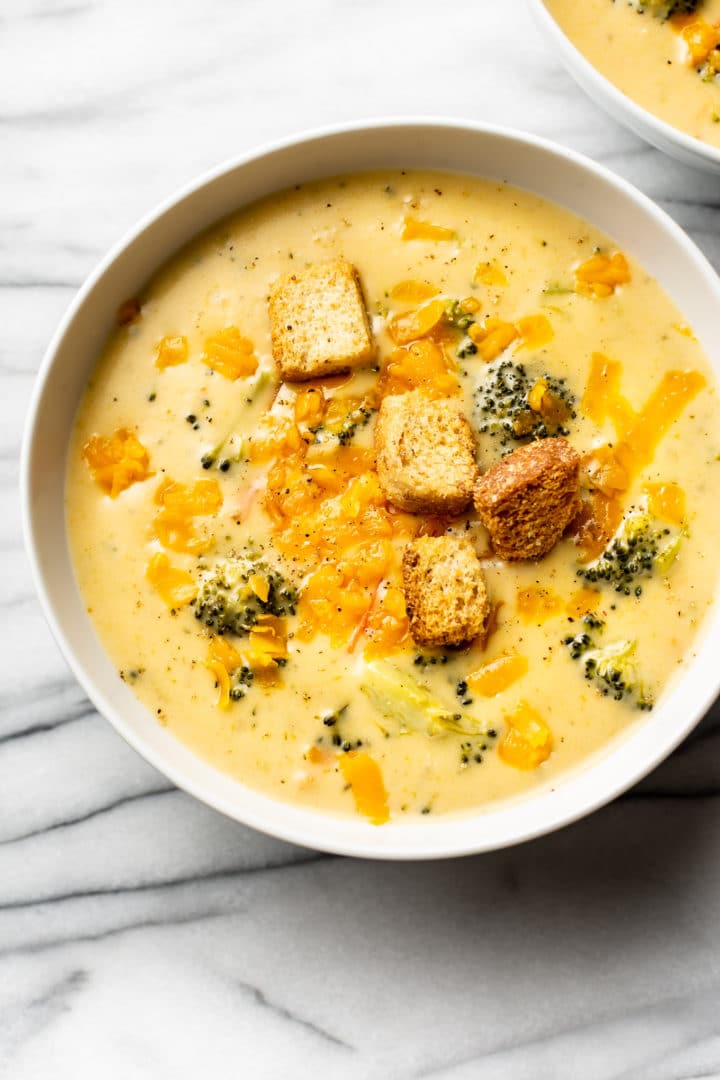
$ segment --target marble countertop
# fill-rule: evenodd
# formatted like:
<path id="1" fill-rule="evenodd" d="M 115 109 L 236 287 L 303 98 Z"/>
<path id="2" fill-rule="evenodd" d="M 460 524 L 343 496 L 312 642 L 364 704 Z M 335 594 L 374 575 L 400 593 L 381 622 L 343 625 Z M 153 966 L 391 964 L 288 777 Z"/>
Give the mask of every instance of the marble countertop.
<path id="1" fill-rule="evenodd" d="M 672 759 L 623 799 L 570 829 L 511 851 L 439 864 L 377 864 L 323 856 L 271 840 L 231 822 L 179 792 L 134 753 L 93 710 L 63 663 L 38 608 L 22 548 L 16 480 L 21 428 L 35 372 L 60 315 L 100 256 L 138 217 L 181 184 L 230 155 L 305 127 L 374 114 L 460 115 L 514 125 L 561 141 L 620 172 L 665 206 L 720 268 L 719 181 L 672 162 L 611 122 L 573 85 L 544 46 L 521 0 L 459 0 L 444 9 L 428 0 L 285 0 L 273 5 L 257 0 L 2 0 L 0 84 L 0 402 L 0 546 L 2 550 L 0 728 L 0 1077 L 12 1080 L 246 1078 L 441 1078 L 445 1080 L 674 1080 L 720 1076 L 720 716 L 716 709 Z"/>

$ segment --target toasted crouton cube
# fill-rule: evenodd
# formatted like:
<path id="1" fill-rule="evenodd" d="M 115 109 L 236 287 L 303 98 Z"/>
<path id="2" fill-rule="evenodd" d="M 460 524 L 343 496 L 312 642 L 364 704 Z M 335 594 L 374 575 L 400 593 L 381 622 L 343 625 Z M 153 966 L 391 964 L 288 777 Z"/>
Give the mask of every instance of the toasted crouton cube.
<path id="1" fill-rule="evenodd" d="M 474 456 L 475 444 L 472 432 L 462 410 L 462 403 L 454 398 L 429 399 L 420 389 L 402 394 L 384 397 L 379 411 L 375 433 L 376 466 L 379 479 L 387 498 L 400 509 L 417 513 L 457 514 L 465 509 L 470 501 L 477 472 Z"/>
<path id="2" fill-rule="evenodd" d="M 269 314 L 273 355 L 285 380 L 300 381 L 338 373 L 369 363 L 373 358 L 375 351 L 356 269 L 347 261 L 335 260 L 281 277 L 273 286 L 269 299 Z"/>
<path id="3" fill-rule="evenodd" d="M 490 606 L 481 565 L 471 544 L 466 538 L 447 535 L 439 537 L 422 536 L 408 545 L 403 556 L 403 582 L 411 635 L 418 644 L 425 646 L 460 645 L 476 637 L 483 631 L 490 612 Z"/>
<path id="4" fill-rule="evenodd" d="M 474 495 L 476 509 L 483 524 L 489 532 L 494 551 L 502 558 L 507 560 L 536 559 L 547 553 L 557 543 L 579 507 L 579 455 L 563 437 L 535 441 L 512 452 L 491 467 L 477 482 Z"/>

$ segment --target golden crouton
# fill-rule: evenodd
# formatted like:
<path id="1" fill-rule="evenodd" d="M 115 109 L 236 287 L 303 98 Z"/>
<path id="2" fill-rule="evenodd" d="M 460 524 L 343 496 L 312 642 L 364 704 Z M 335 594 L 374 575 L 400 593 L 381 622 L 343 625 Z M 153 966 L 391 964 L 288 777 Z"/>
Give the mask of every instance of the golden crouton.
<path id="1" fill-rule="evenodd" d="M 463 413 L 461 402 L 454 398 L 429 399 L 419 389 L 402 394 L 387 396 L 382 400 L 375 431 L 376 466 L 379 479 L 387 498 L 400 509 L 417 513 L 457 514 L 464 510 L 470 501 L 477 472 L 474 456 L 475 444 L 470 427 Z"/>
<path id="2" fill-rule="evenodd" d="M 281 277 L 272 288 L 269 300 L 269 314 L 273 355 L 284 380 L 301 381 L 338 373 L 369 363 L 374 356 L 374 347 L 357 273 L 351 264 L 343 260 L 335 260 Z"/>
<path id="3" fill-rule="evenodd" d="M 536 441 L 515 450 L 489 468 L 475 486 L 474 499 L 478 515 L 489 533 L 494 551 L 503 559 L 511 560 L 539 558 L 548 552 L 560 538 L 579 507 L 579 473 L 580 457 L 564 438 L 556 437 Z"/>
<path id="4" fill-rule="evenodd" d="M 423 536 L 410 543 L 405 550 L 403 558 L 403 583 L 411 635 L 418 644 L 426 646 L 460 645 L 476 637 L 483 631 L 490 612 L 490 606 L 481 565 L 471 544 L 467 539 L 451 535 L 438 537 Z"/>

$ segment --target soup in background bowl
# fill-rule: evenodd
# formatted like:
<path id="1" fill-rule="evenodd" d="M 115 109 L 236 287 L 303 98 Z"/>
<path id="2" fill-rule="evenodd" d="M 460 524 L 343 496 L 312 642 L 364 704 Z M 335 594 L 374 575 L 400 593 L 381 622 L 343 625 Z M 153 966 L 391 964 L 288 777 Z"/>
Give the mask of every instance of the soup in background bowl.
<path id="1" fill-rule="evenodd" d="M 409 124 L 340 131 L 288 144 L 218 173 L 156 215 L 87 286 L 47 362 L 28 438 L 25 466 L 29 536 L 53 626 L 92 698 L 143 753 L 184 786 L 230 814 L 289 839 L 356 854 L 434 856 L 492 847 L 544 831 L 605 800 L 659 760 L 698 718 L 717 687 L 708 654 L 718 558 L 703 539 L 714 530 L 712 485 L 718 429 L 714 374 L 702 346 L 716 279 L 686 237 L 641 196 L 579 159 L 530 139 L 469 127 Z M 59 544 L 66 462 L 67 531 Z"/>
<path id="2" fill-rule="evenodd" d="M 718 172 L 720 165 L 720 5 L 717 0 L 702 0 L 670 3 L 654 0 L 644 5 L 637 0 L 586 0 L 582 4 L 566 0 L 530 0 L 531 7 L 556 54 L 587 92 L 618 120 L 660 149 L 692 165 Z"/>

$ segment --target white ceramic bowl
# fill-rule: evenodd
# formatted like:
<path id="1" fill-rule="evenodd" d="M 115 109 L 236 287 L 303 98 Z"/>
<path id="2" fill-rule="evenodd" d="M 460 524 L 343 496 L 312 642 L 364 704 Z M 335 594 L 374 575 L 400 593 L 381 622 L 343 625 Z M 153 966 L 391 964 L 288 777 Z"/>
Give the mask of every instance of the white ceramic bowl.
<path id="1" fill-rule="evenodd" d="M 679 130 L 653 114 L 629 98 L 599 72 L 571 42 L 548 9 L 544 0 L 526 0 L 552 51 L 586 93 L 615 119 L 661 151 L 687 164 L 715 173 L 720 173 L 720 149 L 703 142 Z"/>
<path id="2" fill-rule="evenodd" d="M 92 701 L 132 746 L 180 787 L 233 818 L 292 842 L 339 853 L 382 858 L 435 858 L 494 849 L 542 834 L 576 819 L 613 798 L 658 764 L 692 729 L 715 698 L 720 682 L 720 619 L 717 610 L 705 626 L 697 654 L 652 712 L 602 755 L 550 787 L 541 788 L 523 800 L 471 814 L 375 827 L 360 819 L 340 817 L 279 802 L 241 785 L 199 759 L 157 722 L 122 681 L 96 635 L 75 583 L 64 520 L 64 487 L 69 438 L 77 405 L 123 298 L 135 294 L 160 265 L 201 230 L 260 196 L 295 183 L 333 174 L 387 167 L 425 167 L 460 171 L 505 180 L 569 208 L 611 235 L 661 282 L 694 327 L 718 371 L 720 350 L 716 329 L 720 285 L 711 266 L 677 225 L 642 194 L 592 162 L 537 138 L 478 124 L 436 120 L 366 122 L 291 139 L 237 159 L 195 182 L 143 220 L 103 261 L 76 297 L 50 345 L 38 379 L 27 424 L 22 466 L 24 525 L 36 583 L 49 622 L 69 664 Z"/>

